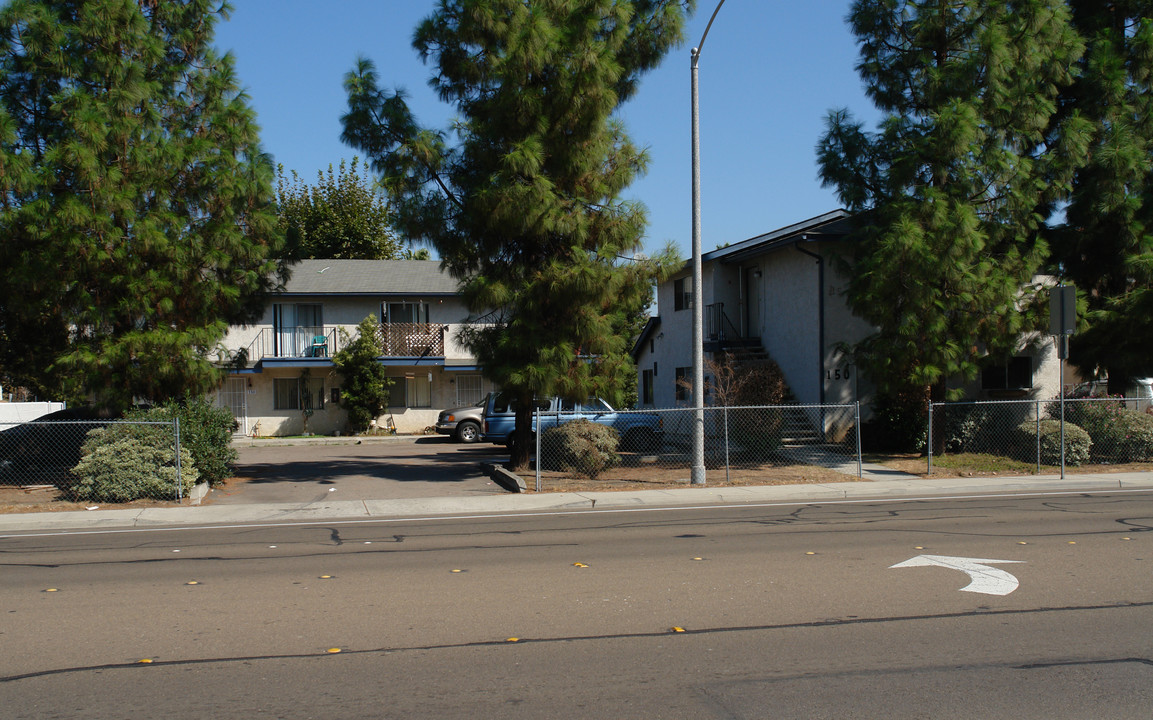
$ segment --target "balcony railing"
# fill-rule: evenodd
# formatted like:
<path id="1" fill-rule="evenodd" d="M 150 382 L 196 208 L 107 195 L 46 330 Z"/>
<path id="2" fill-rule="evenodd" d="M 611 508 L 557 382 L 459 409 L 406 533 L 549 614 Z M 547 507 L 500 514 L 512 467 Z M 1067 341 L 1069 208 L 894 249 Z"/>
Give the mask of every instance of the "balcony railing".
<path id="1" fill-rule="evenodd" d="M 418 323 L 388 323 L 377 326 L 378 340 L 383 348 L 385 356 L 406 357 L 440 357 L 445 355 L 444 340 L 446 326 L 442 324 Z"/>
<path id="2" fill-rule="evenodd" d="M 330 357 L 341 349 L 341 334 L 339 328 L 331 326 L 295 326 L 273 329 L 264 327 L 245 350 L 247 362 L 251 363 L 267 358 L 319 358 Z M 445 354 L 445 331 L 447 326 L 442 324 L 410 323 L 391 323 L 376 326 L 376 333 L 385 357 L 439 357 Z"/>

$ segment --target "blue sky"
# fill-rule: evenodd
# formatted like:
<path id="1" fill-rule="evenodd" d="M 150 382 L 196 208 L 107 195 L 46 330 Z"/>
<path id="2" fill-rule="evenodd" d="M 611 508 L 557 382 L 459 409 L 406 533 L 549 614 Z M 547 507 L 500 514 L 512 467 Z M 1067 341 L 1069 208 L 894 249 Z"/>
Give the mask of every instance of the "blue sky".
<path id="1" fill-rule="evenodd" d="M 701 135 L 702 247 L 706 251 L 839 208 L 834 192 L 819 185 L 814 150 L 829 110 L 846 106 L 871 126 L 877 118 L 854 69 L 858 50 L 845 22 L 851 0 L 774 1 L 770 0 L 726 0 L 708 34 L 699 65 Z M 413 29 L 436 8 L 434 0 L 235 0 L 231 19 L 218 25 L 216 45 L 235 54 L 238 76 L 258 114 L 265 149 L 288 170 L 295 170 L 311 183 L 319 171 L 357 153 L 340 142 L 340 116 L 347 106 L 341 80 L 361 54 L 375 61 L 383 85 L 406 89 L 414 112 L 424 125 L 445 129 L 453 114 L 428 88 L 429 69 L 410 46 Z M 702 0 L 690 25 L 686 44 L 668 55 L 660 67 L 645 77 L 638 95 L 618 111 L 635 143 L 649 150 L 649 172 L 625 194 L 646 204 L 650 216 L 646 248 L 653 252 L 671 241 L 687 259 L 691 243 L 690 48 L 698 43 L 717 2 Z"/>

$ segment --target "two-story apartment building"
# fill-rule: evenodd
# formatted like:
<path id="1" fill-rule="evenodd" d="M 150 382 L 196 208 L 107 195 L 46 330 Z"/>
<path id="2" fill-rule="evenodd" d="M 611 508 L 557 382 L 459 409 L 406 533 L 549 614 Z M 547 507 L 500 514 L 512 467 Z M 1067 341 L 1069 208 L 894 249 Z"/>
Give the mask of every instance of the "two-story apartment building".
<path id="1" fill-rule="evenodd" d="M 345 430 L 346 414 L 339 404 L 341 381 L 331 357 L 357 335 L 357 325 L 371 313 L 379 319 L 378 332 L 385 353 L 379 358 L 393 380 L 388 413 L 378 420 L 402 433 L 417 433 L 435 423 L 438 410 L 477 402 L 493 388 L 481 376 L 474 359 L 458 340 L 458 332 L 470 317 L 457 291 L 457 282 L 441 269 L 438 261 L 406 260 L 305 260 L 295 264 L 284 290 L 271 298 L 260 321 L 248 327 L 232 327 L 223 342 L 230 355 L 239 357 L 220 391 L 220 402 L 234 411 L 241 432 L 248 435 L 334 434 Z"/>
<path id="2" fill-rule="evenodd" d="M 772 358 L 780 367 L 797 401 L 804 404 L 869 403 L 873 391 L 844 351 L 866 337 L 872 329 L 852 313 L 845 298 L 846 278 L 836 257 L 850 257 L 849 235 L 854 218 L 846 211 L 838 210 L 702 254 L 703 285 L 699 297 L 704 306 L 704 351 L 707 359 L 728 349 L 755 360 L 759 350 Z M 691 377 L 692 304 L 698 297 L 692 285 L 691 268 L 687 267 L 657 288 L 657 313 L 634 348 L 642 406 L 667 407 L 686 404 L 689 394 L 677 381 Z M 990 366 L 977 381 L 961 385 L 970 399 L 989 399 L 1010 397 L 1055 398 L 1061 383 L 1052 338 L 1022 338 L 1018 352 L 1006 367 Z"/>

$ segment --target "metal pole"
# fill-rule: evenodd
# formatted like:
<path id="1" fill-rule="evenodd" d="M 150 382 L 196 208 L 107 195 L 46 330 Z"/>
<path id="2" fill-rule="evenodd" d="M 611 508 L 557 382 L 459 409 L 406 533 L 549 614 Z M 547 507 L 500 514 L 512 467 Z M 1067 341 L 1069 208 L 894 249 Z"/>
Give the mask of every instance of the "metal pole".
<path id="1" fill-rule="evenodd" d="M 723 411 L 724 415 L 724 430 L 725 454 L 726 482 L 731 482 L 730 469 L 731 465 L 730 460 L 729 422 L 728 407 L 726 404 Z"/>
<path id="2" fill-rule="evenodd" d="M 932 456 L 933 438 L 932 434 L 933 426 L 933 404 L 931 400 L 928 403 L 928 417 L 927 440 L 927 475 L 931 476 L 932 468 Z"/>
<path id="3" fill-rule="evenodd" d="M 861 443 L 860 403 L 858 399 L 854 404 L 856 437 L 856 448 L 858 471 L 858 477 L 863 479 L 863 463 Z"/>
<path id="4" fill-rule="evenodd" d="M 698 61 L 710 28 L 724 1 L 720 0 L 712 14 L 699 44 L 691 50 L 691 129 L 692 193 L 692 389 L 694 408 L 691 478 L 691 485 L 706 485 L 706 471 L 704 457 L 704 392 L 703 351 L 703 276 L 701 256 L 699 130 L 698 91 Z"/>
<path id="5" fill-rule="evenodd" d="M 541 407 L 535 408 L 536 417 L 536 421 L 535 425 L 536 429 L 535 438 L 536 451 L 535 472 L 535 491 L 539 493 L 542 489 L 541 466 L 542 466 L 541 451 L 541 436 L 542 432 L 541 419 Z"/>
<path id="6" fill-rule="evenodd" d="M 1036 460 L 1036 474 L 1041 474 L 1041 429 L 1040 406 L 1040 401 L 1035 401 L 1036 435 L 1037 439 Z"/>
<path id="7" fill-rule="evenodd" d="M 178 501 L 182 500 L 182 487 L 183 483 L 181 461 L 180 443 L 179 416 L 174 416 L 173 422 L 174 432 L 175 458 L 176 482 L 176 498 Z"/>
<path id="8" fill-rule="evenodd" d="M 1060 441 L 1061 445 L 1060 452 L 1060 463 L 1061 479 L 1065 480 L 1065 400 L 1063 387 L 1064 367 L 1065 361 L 1063 352 L 1059 362 L 1060 374 L 1062 382 L 1060 392 L 1060 413 L 1061 417 L 1060 424 Z M 1058 342 L 1064 341 L 1064 336 L 1060 336 Z"/>

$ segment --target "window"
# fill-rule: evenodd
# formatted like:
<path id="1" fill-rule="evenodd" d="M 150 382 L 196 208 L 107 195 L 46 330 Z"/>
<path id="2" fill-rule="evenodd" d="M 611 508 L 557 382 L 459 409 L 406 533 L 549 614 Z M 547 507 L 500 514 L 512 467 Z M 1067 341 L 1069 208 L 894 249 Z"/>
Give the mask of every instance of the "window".
<path id="1" fill-rule="evenodd" d="M 654 370 L 643 370 L 641 376 L 641 403 L 647 405 L 652 405 L 654 402 Z"/>
<path id="2" fill-rule="evenodd" d="M 692 367 L 679 367 L 675 369 L 675 396 L 677 401 L 688 401 L 691 397 L 691 388 L 690 390 L 692 371 Z"/>
<path id="3" fill-rule="evenodd" d="M 482 376 L 471 374 L 469 375 L 461 375 L 456 378 L 457 400 L 457 405 L 461 406 L 478 405 L 483 398 L 482 385 Z"/>
<path id="4" fill-rule="evenodd" d="M 688 277 L 676 279 L 674 282 L 674 311 L 684 310 L 692 307 L 692 279 Z"/>
<path id="5" fill-rule="evenodd" d="M 297 357 L 306 355 L 311 348 L 314 336 L 324 336 L 322 305 L 316 303 L 302 304 L 275 304 L 273 318 L 275 342 L 276 342 L 275 354 L 281 357 Z"/>
<path id="6" fill-rule="evenodd" d="M 320 410 L 325 408 L 326 399 L 323 378 L 287 378 L 283 379 L 274 379 L 274 410 L 300 410 L 307 409 Z"/>
<path id="7" fill-rule="evenodd" d="M 427 373 L 419 373 L 412 376 L 391 378 L 393 383 L 389 390 L 390 397 L 389 402 L 389 407 L 422 408 L 431 408 L 431 380 Z"/>
<path id="8" fill-rule="evenodd" d="M 382 315 L 385 323 L 392 324 L 400 323 L 413 324 L 427 324 L 429 320 L 429 307 L 428 303 L 410 302 L 382 303 Z"/>
<path id="9" fill-rule="evenodd" d="M 1033 375 L 1032 358 L 1028 356 L 1010 358 L 1007 364 L 990 365 L 983 369 L 981 375 L 982 390 L 1019 390 L 1033 388 Z"/>

